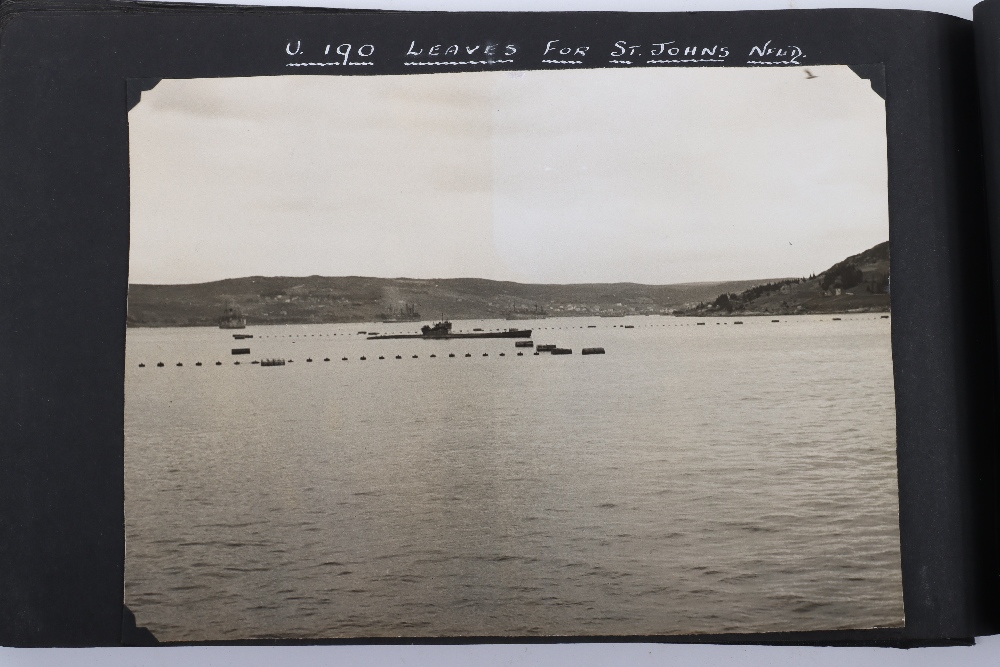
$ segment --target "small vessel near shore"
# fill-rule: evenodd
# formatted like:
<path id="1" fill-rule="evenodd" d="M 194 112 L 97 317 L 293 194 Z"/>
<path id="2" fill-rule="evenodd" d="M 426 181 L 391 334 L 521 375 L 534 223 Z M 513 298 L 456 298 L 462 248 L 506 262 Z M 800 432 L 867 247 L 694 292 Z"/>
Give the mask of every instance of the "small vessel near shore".
<path id="1" fill-rule="evenodd" d="M 225 310 L 219 321 L 219 329 L 242 329 L 246 328 L 246 319 L 238 307 L 233 301 L 228 302 Z"/>
<path id="2" fill-rule="evenodd" d="M 437 340 L 483 338 L 530 338 L 532 333 L 530 329 L 525 330 L 513 328 L 504 331 L 465 333 L 452 333 L 452 322 L 445 320 L 431 325 L 422 325 L 420 334 L 388 334 L 368 336 L 366 340 L 397 339 L 424 339 Z"/>

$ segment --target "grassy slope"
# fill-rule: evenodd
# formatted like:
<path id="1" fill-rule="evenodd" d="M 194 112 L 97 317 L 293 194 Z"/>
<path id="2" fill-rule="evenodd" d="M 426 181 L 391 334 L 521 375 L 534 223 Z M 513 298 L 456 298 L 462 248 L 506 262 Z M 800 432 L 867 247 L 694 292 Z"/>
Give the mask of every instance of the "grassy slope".
<path id="1" fill-rule="evenodd" d="M 708 303 L 684 313 L 689 315 L 770 314 L 870 312 L 888 312 L 890 307 L 890 297 L 888 293 L 874 293 L 867 290 L 872 281 L 888 276 L 890 267 L 888 241 L 852 256 L 816 276 L 803 282 L 789 285 L 786 293 L 775 291 L 740 304 L 732 311 L 713 308 Z M 863 273 L 864 280 L 861 284 L 848 288 L 841 288 L 841 295 L 836 295 L 834 286 L 830 285 L 828 289 L 823 289 L 824 277 L 837 266 L 845 263 L 853 265 Z"/>

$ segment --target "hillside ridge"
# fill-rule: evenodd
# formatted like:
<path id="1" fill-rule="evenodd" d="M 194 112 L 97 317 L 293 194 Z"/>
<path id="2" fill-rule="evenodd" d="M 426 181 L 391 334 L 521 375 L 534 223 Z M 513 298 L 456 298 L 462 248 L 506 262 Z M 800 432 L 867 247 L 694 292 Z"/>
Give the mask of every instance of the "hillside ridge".
<path id="1" fill-rule="evenodd" d="M 693 307 L 681 309 L 674 314 L 691 316 L 762 315 L 780 315 L 822 313 L 884 312 L 890 311 L 890 274 L 889 243 L 886 241 L 842 260 L 821 273 L 812 275 L 807 278 L 776 280 L 753 286 L 739 292 L 722 292 L 714 300 L 700 303 Z"/>
<path id="2" fill-rule="evenodd" d="M 534 319 L 544 317 L 680 314 L 687 315 L 759 314 L 817 312 L 851 312 L 855 310 L 888 310 L 888 242 L 844 259 L 815 277 L 647 285 L 633 282 L 563 284 L 535 284 L 474 278 L 425 279 L 352 276 L 250 276 L 203 283 L 172 285 L 129 284 L 127 327 L 216 326 L 223 311 L 232 304 L 245 316 L 248 325 L 434 320 L 442 317 L 452 319 Z"/>

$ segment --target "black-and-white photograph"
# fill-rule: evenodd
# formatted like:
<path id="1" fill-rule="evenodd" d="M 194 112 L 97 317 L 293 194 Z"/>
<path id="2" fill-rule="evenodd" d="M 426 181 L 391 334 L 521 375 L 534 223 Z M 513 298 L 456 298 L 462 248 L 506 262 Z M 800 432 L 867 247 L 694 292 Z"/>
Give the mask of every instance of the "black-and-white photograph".
<path id="1" fill-rule="evenodd" d="M 128 115 L 131 213 L 125 384 L 125 605 L 160 642 L 322 638 L 623 636 L 896 628 L 904 624 L 900 558 L 891 321 L 885 100 L 850 67 L 672 67 L 162 80 L 144 93 Z"/>

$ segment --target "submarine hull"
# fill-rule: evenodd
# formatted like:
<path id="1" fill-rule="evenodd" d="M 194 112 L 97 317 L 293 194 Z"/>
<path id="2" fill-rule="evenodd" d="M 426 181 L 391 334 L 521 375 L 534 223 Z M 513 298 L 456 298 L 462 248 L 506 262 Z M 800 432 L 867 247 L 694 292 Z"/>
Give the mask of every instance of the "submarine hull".
<path id="1" fill-rule="evenodd" d="M 533 330 L 510 330 L 501 332 L 463 333 L 434 333 L 426 335 L 422 334 L 401 334 L 369 336 L 366 340 L 399 339 L 414 339 L 437 340 L 464 339 L 495 338 L 530 338 Z"/>

